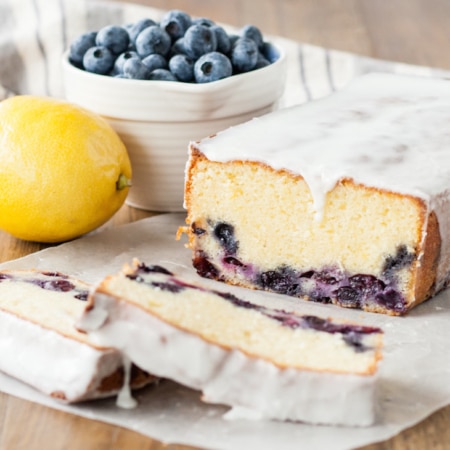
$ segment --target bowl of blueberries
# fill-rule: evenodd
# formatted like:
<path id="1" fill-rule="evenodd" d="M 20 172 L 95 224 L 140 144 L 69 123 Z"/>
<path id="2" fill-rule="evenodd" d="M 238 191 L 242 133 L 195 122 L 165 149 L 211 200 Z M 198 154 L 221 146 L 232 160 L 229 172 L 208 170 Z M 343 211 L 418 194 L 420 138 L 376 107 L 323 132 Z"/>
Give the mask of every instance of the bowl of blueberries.
<path id="1" fill-rule="evenodd" d="M 68 50 L 63 56 L 63 76 L 65 96 L 68 100 L 103 115 L 118 133 L 128 149 L 133 170 L 133 184 L 127 199 L 129 205 L 146 210 L 170 212 L 183 210 L 184 174 L 189 142 L 206 137 L 224 129 L 274 110 L 284 90 L 286 74 L 286 56 L 283 49 L 266 40 L 258 27 L 249 24 L 234 34 L 207 18 L 195 18 L 181 10 L 169 10 L 157 20 L 145 18 L 128 25 L 109 25 L 98 30 L 83 33 L 72 41 Z"/>

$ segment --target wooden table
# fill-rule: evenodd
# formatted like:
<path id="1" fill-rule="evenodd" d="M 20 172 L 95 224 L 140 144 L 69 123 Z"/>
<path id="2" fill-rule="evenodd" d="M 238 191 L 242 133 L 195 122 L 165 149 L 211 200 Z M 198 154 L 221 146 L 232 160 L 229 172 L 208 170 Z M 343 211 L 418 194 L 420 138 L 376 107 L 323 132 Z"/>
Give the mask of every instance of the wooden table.
<path id="1" fill-rule="evenodd" d="M 349 51 L 368 56 L 450 69 L 450 1 L 446 0 L 222 0 L 134 0 L 139 3 L 163 9 L 181 8 L 193 15 L 208 17 L 215 20 L 237 26 L 253 23 L 267 33 L 283 36 L 307 43 Z M 175 450 L 189 449 L 190 447 L 179 445 L 164 445 L 131 431 L 64 413 L 0 393 L 0 450 L 25 449 L 67 450 L 72 449 L 126 449 L 159 450 L 165 448 Z M 364 450 L 437 450 L 450 449 L 450 406 L 439 411 L 418 425 L 385 442 L 364 447 Z M 43 249 L 43 245 L 20 241 L 0 231 L 0 261 L 6 261 Z M 152 214 L 124 206 L 113 220 L 115 224 L 126 223 L 146 217 Z"/>

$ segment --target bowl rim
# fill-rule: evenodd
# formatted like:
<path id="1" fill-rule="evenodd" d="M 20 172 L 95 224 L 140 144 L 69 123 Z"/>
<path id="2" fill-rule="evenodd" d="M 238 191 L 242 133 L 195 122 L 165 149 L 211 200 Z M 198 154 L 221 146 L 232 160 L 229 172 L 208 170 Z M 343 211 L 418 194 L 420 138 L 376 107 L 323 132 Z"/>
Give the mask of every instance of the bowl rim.
<path id="1" fill-rule="evenodd" d="M 287 53 L 284 47 L 269 41 L 268 43 L 275 48 L 278 54 L 278 58 L 267 66 L 261 68 L 238 74 L 232 75 L 226 78 L 206 83 L 191 83 L 178 81 L 154 80 L 143 80 L 120 78 L 113 77 L 106 75 L 97 74 L 78 68 L 69 61 L 69 50 L 65 51 L 62 56 L 62 63 L 64 68 L 72 73 L 82 77 L 87 81 L 117 84 L 117 86 L 142 88 L 144 86 L 148 87 L 150 83 L 156 87 L 163 88 L 167 90 L 190 92 L 213 92 L 234 84 L 251 78 L 256 74 L 262 76 L 267 72 L 275 70 L 284 64 L 287 57 Z"/>

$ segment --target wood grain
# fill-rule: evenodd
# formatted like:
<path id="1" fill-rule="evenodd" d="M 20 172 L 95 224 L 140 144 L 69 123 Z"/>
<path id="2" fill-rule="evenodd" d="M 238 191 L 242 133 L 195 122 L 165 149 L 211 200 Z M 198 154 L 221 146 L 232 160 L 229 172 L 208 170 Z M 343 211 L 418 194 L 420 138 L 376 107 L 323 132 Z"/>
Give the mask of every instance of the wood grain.
<path id="1" fill-rule="evenodd" d="M 450 52 L 447 47 L 450 40 L 450 2 L 446 0 L 391 0 L 387 1 L 363 0 L 135 0 L 135 2 L 166 10 L 174 8 L 182 9 L 194 15 L 209 17 L 217 21 L 237 26 L 252 23 L 261 27 L 265 33 L 274 34 L 309 43 L 385 59 L 450 69 Z M 0 450 L 23 449 L 31 450 L 92 449 L 192 450 L 191 446 L 166 445 L 140 435 L 132 431 L 71 415 L 0 393 Z M 387 441 L 364 447 L 364 450 L 450 450 L 450 406 L 437 412 L 419 424 Z M 20 241 L 0 231 L 0 261 L 10 260 L 42 249 L 45 245 Z M 124 224 L 151 215 L 149 213 L 124 206 L 112 221 L 114 225 Z"/>

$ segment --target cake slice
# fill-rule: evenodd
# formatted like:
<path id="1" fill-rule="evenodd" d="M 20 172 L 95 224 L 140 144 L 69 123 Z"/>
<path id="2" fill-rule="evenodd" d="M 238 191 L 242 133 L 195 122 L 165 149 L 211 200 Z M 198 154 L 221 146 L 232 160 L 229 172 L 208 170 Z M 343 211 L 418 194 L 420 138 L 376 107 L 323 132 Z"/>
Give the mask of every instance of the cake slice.
<path id="1" fill-rule="evenodd" d="M 450 277 L 450 135 L 447 130 L 450 119 L 450 85 L 449 81 L 382 74 L 369 74 L 361 77 L 344 90 L 318 101 L 277 111 L 191 144 L 186 173 L 185 198 L 187 231 L 194 268 L 202 276 L 254 289 L 262 289 L 314 301 L 400 316 L 446 287 Z"/>
<path id="2" fill-rule="evenodd" d="M 30 385 L 48 395 L 66 402 L 72 402 L 109 396 L 122 392 L 121 399 L 126 407 L 129 385 L 133 388 L 139 388 L 157 379 L 137 367 L 124 364 L 123 356 L 116 349 L 95 345 L 87 335 L 78 331 L 75 326 L 85 307 L 90 286 L 79 280 L 58 272 L 30 270 L 0 271 L 0 370 Z"/>
<path id="3" fill-rule="evenodd" d="M 172 273 L 165 268 L 134 261 L 133 266 L 126 266 L 123 271 L 107 277 L 95 287 L 79 325 L 91 338 L 101 345 L 120 346 L 125 355 L 138 366 L 158 376 L 171 379 L 191 388 L 202 391 L 204 401 L 233 407 L 229 414 L 233 416 L 361 426 L 370 425 L 375 419 L 377 367 L 381 355 L 382 333 L 379 328 L 337 322 L 311 315 L 302 315 L 251 303 L 230 293 L 207 288 Z"/>

